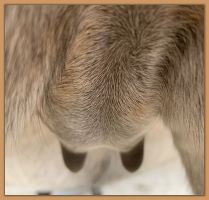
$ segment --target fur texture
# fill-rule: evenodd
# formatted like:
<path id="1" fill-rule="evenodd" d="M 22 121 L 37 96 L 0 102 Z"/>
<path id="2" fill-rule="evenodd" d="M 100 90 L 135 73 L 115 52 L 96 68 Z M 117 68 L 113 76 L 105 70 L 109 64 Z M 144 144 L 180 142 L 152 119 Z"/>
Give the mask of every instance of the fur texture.
<path id="1" fill-rule="evenodd" d="M 81 153 L 87 152 L 93 148 L 104 147 L 115 149 L 121 152 L 125 152 L 131 148 L 143 138 L 146 128 L 159 116 L 163 118 L 167 126 L 171 129 L 175 143 L 180 153 L 195 193 L 204 194 L 204 69 L 203 60 L 204 32 L 204 6 L 146 5 L 125 6 L 105 5 L 73 6 L 58 5 L 14 6 L 10 5 L 6 7 L 5 18 L 5 129 L 6 135 L 20 134 L 25 123 L 37 114 L 66 148 Z"/>

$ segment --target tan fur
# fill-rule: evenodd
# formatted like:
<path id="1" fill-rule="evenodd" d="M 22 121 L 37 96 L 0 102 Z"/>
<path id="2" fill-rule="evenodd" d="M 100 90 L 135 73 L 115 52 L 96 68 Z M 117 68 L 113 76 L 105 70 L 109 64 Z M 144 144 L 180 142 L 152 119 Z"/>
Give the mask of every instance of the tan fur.
<path id="1" fill-rule="evenodd" d="M 132 6 L 99 5 L 81 6 L 50 5 L 46 6 L 14 6 L 10 5 L 6 7 L 5 22 L 5 135 L 21 134 L 25 123 L 37 115 L 57 137 L 67 149 L 77 152 L 86 153 L 93 148 L 106 147 L 122 152 L 132 147 L 144 137 L 143 130 L 150 126 L 155 118 L 162 117 L 167 126 L 171 129 L 175 143 L 180 153 L 195 193 L 204 194 L 204 79 L 203 52 L 204 30 L 204 6 L 176 6 L 162 5 L 148 6 L 144 5 Z"/>

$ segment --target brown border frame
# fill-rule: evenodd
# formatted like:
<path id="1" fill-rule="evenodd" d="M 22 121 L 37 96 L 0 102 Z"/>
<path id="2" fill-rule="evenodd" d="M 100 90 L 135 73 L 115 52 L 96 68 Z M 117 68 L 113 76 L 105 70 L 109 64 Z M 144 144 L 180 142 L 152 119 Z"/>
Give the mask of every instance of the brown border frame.
<path id="1" fill-rule="evenodd" d="M 209 162 L 209 158 L 207 155 L 209 155 L 209 146 L 206 145 L 209 144 L 209 139 L 208 135 L 209 133 L 208 128 L 209 124 L 206 120 L 209 115 L 208 109 L 209 89 L 207 93 L 207 90 L 209 83 L 209 60 L 207 56 L 206 56 L 209 51 L 209 40 L 207 37 L 209 30 L 209 22 L 209 0 L 172 0 L 168 1 L 164 0 L 105 0 L 101 1 L 97 0 L 50 0 L 2 0 L 0 3 L 0 37 L 1 39 L 0 46 L 0 106 L 1 115 L 0 116 L 0 129 L 2 134 L 0 136 L 0 173 L 0 195 L 1 199 L 37 199 L 53 199 L 57 198 L 84 199 L 121 199 L 156 199 L 168 199 L 172 200 L 177 199 L 196 199 L 194 200 L 203 199 L 208 199 L 209 187 L 209 175 L 208 170 Z M 20 195 L 4 195 L 4 132 L 4 5 L 8 4 L 204 4 L 205 6 L 205 61 L 205 196 L 185 195 L 186 196 L 180 195 L 175 196 L 161 195 L 151 195 L 143 196 L 145 195 L 135 196 L 50 196 Z"/>

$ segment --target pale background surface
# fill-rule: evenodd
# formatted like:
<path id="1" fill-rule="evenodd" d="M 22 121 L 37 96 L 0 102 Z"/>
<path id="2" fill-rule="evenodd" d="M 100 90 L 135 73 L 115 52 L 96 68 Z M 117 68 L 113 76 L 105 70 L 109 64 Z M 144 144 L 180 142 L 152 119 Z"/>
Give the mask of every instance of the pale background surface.
<path id="1" fill-rule="evenodd" d="M 8 140 L 6 145 L 5 168 L 5 194 L 19 194 L 23 195 L 30 194 L 36 194 L 38 191 L 45 192 L 49 191 L 53 194 L 65 195 L 66 194 L 92 194 L 92 184 L 97 178 L 99 183 L 106 183 L 99 189 L 101 194 L 108 195 L 188 195 L 193 194 L 185 173 L 185 170 L 182 164 L 178 153 L 173 144 L 170 131 L 161 123 L 154 127 L 152 131 L 147 134 L 145 141 L 145 152 L 143 164 L 135 173 L 128 173 L 121 165 L 118 153 L 114 151 L 102 149 L 93 151 L 88 155 L 84 168 L 81 172 L 74 174 L 67 169 L 63 163 L 59 144 L 54 135 L 49 133 L 47 129 L 37 121 L 34 126 L 26 129 L 23 139 L 19 140 L 15 143 Z M 101 173 L 100 169 L 104 163 L 102 161 L 109 157 L 112 163 Z"/>

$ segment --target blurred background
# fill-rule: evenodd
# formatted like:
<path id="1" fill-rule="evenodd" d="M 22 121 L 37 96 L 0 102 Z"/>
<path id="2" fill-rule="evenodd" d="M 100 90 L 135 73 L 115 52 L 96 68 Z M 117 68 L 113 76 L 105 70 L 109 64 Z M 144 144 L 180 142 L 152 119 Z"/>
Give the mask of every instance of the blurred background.
<path id="1" fill-rule="evenodd" d="M 121 164 L 119 153 L 115 151 L 106 149 L 98 149 L 89 153 L 84 167 L 79 173 L 71 173 L 65 166 L 63 162 L 59 143 L 56 138 L 41 122 L 37 120 L 27 127 L 24 133 L 17 138 L 7 140 L 5 152 L 5 195 L 33 195 L 40 194 L 63 195 L 93 195 L 91 194 L 105 195 L 189 195 L 193 194 L 186 175 L 185 170 L 178 153 L 173 143 L 170 131 L 160 122 L 145 136 L 145 150 L 143 163 L 139 169 L 133 173 L 127 172 Z M 108 158 L 111 160 L 110 165 L 106 166 L 104 160 Z"/>

